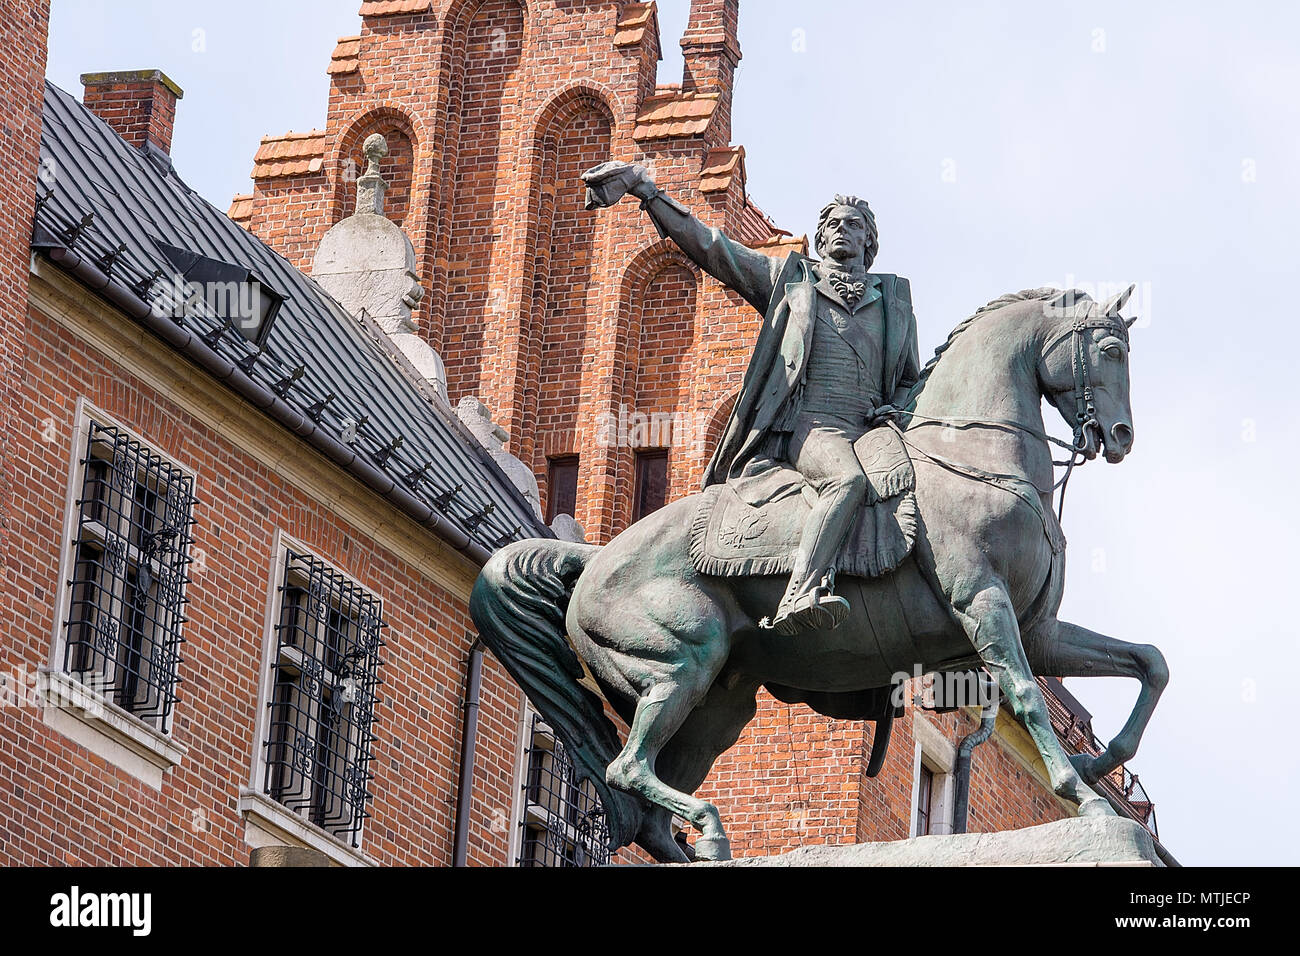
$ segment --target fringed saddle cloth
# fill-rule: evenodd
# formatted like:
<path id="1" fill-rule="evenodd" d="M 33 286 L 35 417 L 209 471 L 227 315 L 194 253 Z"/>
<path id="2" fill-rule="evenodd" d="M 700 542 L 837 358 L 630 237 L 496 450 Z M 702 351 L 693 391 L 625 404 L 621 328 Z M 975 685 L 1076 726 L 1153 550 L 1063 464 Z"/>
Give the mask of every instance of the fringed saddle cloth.
<path id="1" fill-rule="evenodd" d="M 717 576 L 786 575 L 792 571 L 793 554 L 816 494 L 805 485 L 799 473 L 784 462 L 770 461 L 750 475 L 704 490 L 691 531 L 690 550 L 693 563 L 698 572 Z M 854 446 L 868 482 L 868 491 L 858 519 L 843 545 L 837 565 L 838 574 L 873 578 L 894 570 L 911 551 L 917 533 L 918 515 L 914 493 L 915 472 L 899 433 L 890 425 L 869 430 Z"/>

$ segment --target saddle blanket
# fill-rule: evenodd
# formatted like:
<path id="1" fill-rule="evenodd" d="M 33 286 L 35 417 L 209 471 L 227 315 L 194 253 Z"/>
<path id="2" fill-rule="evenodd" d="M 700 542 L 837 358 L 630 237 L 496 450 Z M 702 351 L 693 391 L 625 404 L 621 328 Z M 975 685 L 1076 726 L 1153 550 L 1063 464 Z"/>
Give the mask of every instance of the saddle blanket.
<path id="1" fill-rule="evenodd" d="M 800 476 L 788 463 L 771 461 L 752 474 L 707 488 L 701 497 L 691 531 L 690 554 L 698 572 L 716 576 L 789 575 L 805 521 L 817 497 Z M 917 534 L 918 514 L 914 492 L 915 472 L 898 431 L 889 426 L 871 429 L 853 446 L 868 482 L 867 494 L 855 525 L 845 539 L 837 564 L 837 574 L 871 578 L 893 571 L 911 551 Z"/>

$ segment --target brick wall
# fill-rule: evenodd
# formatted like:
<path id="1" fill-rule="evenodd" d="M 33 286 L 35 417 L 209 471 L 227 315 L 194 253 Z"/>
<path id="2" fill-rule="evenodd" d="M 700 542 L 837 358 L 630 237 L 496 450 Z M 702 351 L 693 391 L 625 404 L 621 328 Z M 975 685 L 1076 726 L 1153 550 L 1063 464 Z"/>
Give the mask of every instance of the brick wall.
<path id="1" fill-rule="evenodd" d="M 464 588 L 455 589 L 386 547 L 199 418 L 160 387 L 167 374 L 117 363 L 63 325 L 33 311 L 25 340 L 31 391 L 21 398 L 16 458 L 24 464 L 15 506 L 16 545 L 27 557 L 16 569 L 24 613 L 7 621 L 0 670 L 10 681 L 47 664 L 53 633 L 73 416 L 77 397 L 82 395 L 197 474 L 195 557 L 179 671 L 182 682 L 171 736 L 190 750 L 166 775 L 159 792 L 46 726 L 39 709 L 31 706 L 0 706 L 0 857 L 6 865 L 246 864 L 243 820 L 234 809 L 240 786 L 247 783 L 254 749 L 267 595 L 274 568 L 271 542 L 277 529 L 296 538 L 382 599 L 387 622 L 371 784 L 373 818 L 363 826 L 363 851 L 383 864 L 450 864 L 466 664 L 472 631 Z M 490 656 L 485 664 L 470 850 L 472 864 L 506 863 L 522 694 Z M 325 481 L 352 482 L 305 446 L 284 435 L 287 450 L 319 468 Z M 237 415 L 257 421 L 260 414 L 245 406 Z"/>
<path id="2" fill-rule="evenodd" d="M 447 365 L 451 401 L 474 395 L 487 402 L 510 435 L 510 450 L 533 465 L 544 488 L 547 457 L 582 449 L 579 521 L 603 540 L 623 525 L 630 496 L 630 455 L 591 448 L 596 410 L 637 400 L 617 379 L 629 348 L 635 298 L 623 294 L 634 278 L 645 292 L 644 257 L 658 242 L 653 228 L 633 203 L 598 215 L 582 210 L 581 170 L 615 155 L 649 164 L 663 185 L 709 219 L 754 242 L 771 238 L 774 231 L 745 199 L 742 177 L 704 199 L 698 186 L 707 155 L 729 141 L 730 84 L 717 78 L 704 85 L 718 96 L 712 119 L 701 129 L 638 120 L 653 85 L 661 41 L 653 17 L 636 16 L 642 5 L 612 2 L 577 6 L 548 0 L 526 7 L 518 0 L 442 1 L 428 13 L 383 14 L 367 6 L 357 38 L 343 38 L 328 62 L 332 80 L 326 127 L 302 163 L 259 163 L 250 202 L 240 204 L 240 221 L 296 263 L 307 266 L 325 228 L 350 209 L 352 188 L 346 177 L 367 134 L 381 131 L 400 142 L 383 166 L 392 183 L 388 213 L 403 224 L 416 248 L 421 280 L 428 291 L 416 319 Z M 742 341 L 757 329 L 757 316 L 710 279 L 694 278 L 699 334 L 675 341 L 686 367 L 707 366 L 722 380 L 736 381 L 747 359 Z M 691 23 L 702 58 L 717 59 L 716 36 L 735 49 L 736 3 L 702 4 Z M 707 420 L 719 398 L 713 390 L 684 384 L 680 411 Z M 697 481 L 701 464 L 695 451 L 672 457 L 672 487 L 686 489 Z"/>
<path id="3" fill-rule="evenodd" d="M 13 450 L 13 437 L 31 425 L 20 418 L 21 391 L 24 386 L 24 359 L 29 248 L 39 173 L 46 178 L 45 189 L 53 184 L 54 168 L 39 168 L 39 149 L 50 0 L 15 0 L 0 7 L 0 33 L 5 39 L 0 55 L 0 150 L 8 159 L 5 176 L 0 177 L 0 384 L 0 496 L 0 567 L 6 582 L 11 582 L 11 570 L 24 552 L 16 546 L 16 522 L 10 511 L 15 472 L 23 463 Z M 9 589 L 9 584 L 0 585 L 0 614 L 9 621 L 18 615 L 30 596 Z"/>

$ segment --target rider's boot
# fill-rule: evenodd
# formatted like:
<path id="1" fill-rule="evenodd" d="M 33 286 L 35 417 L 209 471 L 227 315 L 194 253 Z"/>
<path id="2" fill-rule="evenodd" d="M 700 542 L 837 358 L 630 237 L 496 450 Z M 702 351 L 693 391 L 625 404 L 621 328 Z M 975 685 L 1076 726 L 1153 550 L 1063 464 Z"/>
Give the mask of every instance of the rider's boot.
<path id="1" fill-rule="evenodd" d="M 866 490 L 866 477 L 859 471 L 825 482 L 805 522 L 794 558 L 790 583 L 770 626 L 780 634 L 791 635 L 804 630 L 830 630 L 842 624 L 850 610 L 849 602 L 833 593 L 835 565 L 842 543 L 856 521 Z"/>
<path id="2" fill-rule="evenodd" d="M 823 576 L 815 572 L 802 581 L 793 576 L 772 623 L 772 628 L 782 635 L 789 636 L 804 630 L 830 630 L 839 626 L 849 614 L 850 606 L 847 600 L 833 593 L 834 573 L 833 568 Z"/>

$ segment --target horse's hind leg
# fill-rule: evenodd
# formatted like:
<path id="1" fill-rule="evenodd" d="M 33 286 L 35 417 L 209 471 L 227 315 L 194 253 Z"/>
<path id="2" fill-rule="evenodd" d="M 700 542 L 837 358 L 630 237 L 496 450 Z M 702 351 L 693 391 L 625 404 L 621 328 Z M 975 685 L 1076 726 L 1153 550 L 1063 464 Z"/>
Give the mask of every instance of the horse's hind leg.
<path id="1" fill-rule="evenodd" d="M 658 634 L 647 636 L 649 645 L 675 646 L 680 658 L 672 664 L 652 663 L 639 682 L 645 687 L 636 703 L 625 747 L 607 768 L 606 779 L 610 785 L 634 794 L 690 821 L 701 834 L 696 843 L 696 855 L 704 859 L 725 859 L 730 855 L 725 833 L 716 806 L 667 785 L 656 773 L 656 763 L 660 752 L 681 727 L 697 704 L 704 699 L 726 656 L 726 641 L 719 636 L 714 639 L 683 640 L 664 627 Z"/>
<path id="2" fill-rule="evenodd" d="M 1067 677 L 1129 677 L 1139 680 L 1141 687 L 1137 701 L 1125 725 L 1100 755 L 1077 754 L 1070 759 L 1085 780 L 1091 784 L 1115 769 L 1134 755 L 1147 724 L 1168 681 L 1168 669 L 1162 653 L 1153 646 L 1125 642 L 1073 624 L 1052 620 L 1026 635 L 1026 653 L 1035 673 L 1044 676 Z"/>
<path id="3" fill-rule="evenodd" d="M 692 793 L 703 783 L 716 760 L 735 743 L 756 712 L 756 694 L 759 684 L 754 680 L 723 674 L 712 686 L 659 755 L 655 769 L 660 779 L 674 789 Z M 637 842 L 663 862 L 684 861 L 688 858 L 671 834 L 672 812 L 657 804 L 646 813 Z M 698 853 L 699 841 L 693 850 Z"/>
<path id="4" fill-rule="evenodd" d="M 1054 793 L 1078 805 L 1080 815 L 1115 815 L 1107 801 L 1086 785 L 1060 743 L 1050 722 L 1046 704 L 1026 656 L 1012 602 L 1004 587 L 996 583 L 988 583 L 983 586 L 973 586 L 963 595 L 953 595 L 952 602 L 977 652 L 1011 702 L 1014 714 L 1024 722 L 1044 762 Z"/>

